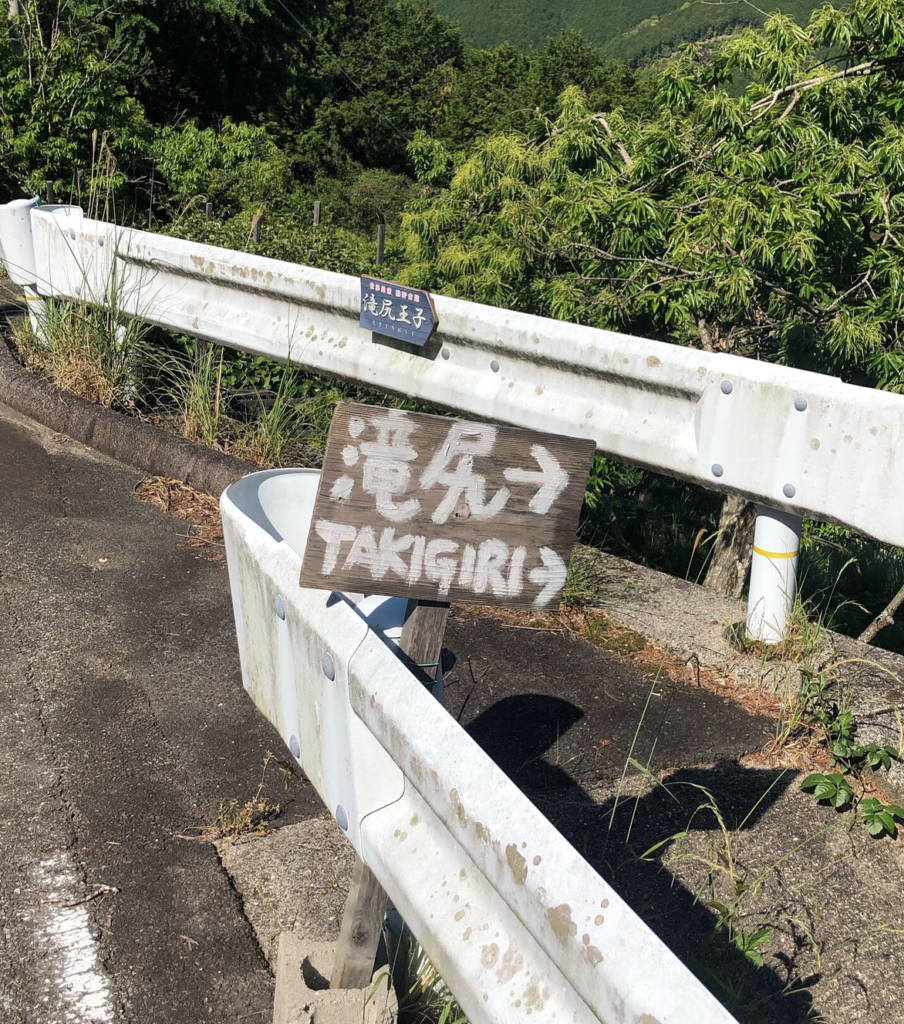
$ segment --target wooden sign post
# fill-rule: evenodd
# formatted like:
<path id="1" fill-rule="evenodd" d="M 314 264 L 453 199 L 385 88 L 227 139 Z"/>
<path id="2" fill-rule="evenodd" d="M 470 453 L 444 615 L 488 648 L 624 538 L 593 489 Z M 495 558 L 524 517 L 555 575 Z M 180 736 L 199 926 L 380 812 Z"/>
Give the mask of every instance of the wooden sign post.
<path id="1" fill-rule="evenodd" d="M 360 856 L 356 855 L 352 878 L 340 928 L 340 934 L 330 980 L 331 988 L 365 988 L 371 984 L 388 898 L 376 878 Z M 400 640 L 400 648 L 415 673 L 431 680 L 435 678 L 441 657 L 442 643 L 449 607 L 448 603 L 410 600 Z"/>
<path id="2" fill-rule="evenodd" d="M 595 444 L 593 440 L 564 437 L 502 426 L 342 402 L 333 417 L 300 578 L 305 587 L 407 596 L 410 604 L 399 647 L 414 672 L 426 681 L 435 678 L 450 601 L 554 608 L 559 604 Z M 371 871 L 357 858 L 330 984 L 335 988 L 362 988 L 370 984 L 387 899 Z"/>

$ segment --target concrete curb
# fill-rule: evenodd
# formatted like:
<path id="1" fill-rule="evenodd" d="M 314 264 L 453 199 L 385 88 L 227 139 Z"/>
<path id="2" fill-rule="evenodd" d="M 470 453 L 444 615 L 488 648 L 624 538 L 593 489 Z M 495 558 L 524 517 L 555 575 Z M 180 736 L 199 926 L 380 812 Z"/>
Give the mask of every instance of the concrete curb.
<path id="1" fill-rule="evenodd" d="M 262 468 L 254 464 L 199 445 L 133 417 L 94 404 L 64 392 L 36 376 L 16 362 L 6 342 L 0 340 L 0 400 L 17 412 L 59 433 L 64 434 L 116 460 L 156 476 L 179 479 L 196 489 L 217 496 L 230 484 L 245 475 Z"/>

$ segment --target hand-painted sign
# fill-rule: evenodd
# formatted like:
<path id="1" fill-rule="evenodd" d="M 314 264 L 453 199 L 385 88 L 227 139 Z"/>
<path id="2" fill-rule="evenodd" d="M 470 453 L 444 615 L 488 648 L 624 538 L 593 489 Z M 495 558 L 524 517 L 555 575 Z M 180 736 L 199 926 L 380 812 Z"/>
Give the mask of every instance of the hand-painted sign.
<path id="1" fill-rule="evenodd" d="M 593 440 L 551 435 L 515 428 L 342 402 L 333 417 L 300 580 L 305 587 L 397 595 L 428 600 L 558 607 L 595 445 Z"/>
<path id="2" fill-rule="evenodd" d="M 371 277 L 361 277 L 361 308 L 359 320 L 359 327 L 384 336 L 392 337 L 422 347 L 429 341 L 438 324 L 438 320 L 431 295 L 425 291 Z"/>

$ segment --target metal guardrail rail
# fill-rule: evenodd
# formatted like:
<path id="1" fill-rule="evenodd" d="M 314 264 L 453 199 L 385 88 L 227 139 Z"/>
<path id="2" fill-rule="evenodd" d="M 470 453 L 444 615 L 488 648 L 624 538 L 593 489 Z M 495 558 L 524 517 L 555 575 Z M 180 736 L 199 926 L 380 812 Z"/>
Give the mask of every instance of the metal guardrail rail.
<path id="1" fill-rule="evenodd" d="M 592 437 L 602 453 L 762 504 L 757 535 L 763 567 L 781 569 L 779 606 L 793 587 L 801 514 L 834 521 L 888 543 L 904 544 L 904 477 L 894 471 L 894 453 L 904 434 L 904 398 L 843 384 L 836 379 L 724 355 L 707 353 L 437 296 L 440 329 L 423 352 L 380 342 L 357 327 L 360 297 L 358 279 L 86 219 L 79 208 L 19 202 L 0 207 L 0 246 L 12 279 L 25 287 L 35 316 L 43 298 L 86 300 L 190 335 L 418 399 L 456 412 L 561 434 Z M 733 1019 L 423 689 L 360 607 L 360 596 L 299 589 L 297 582 L 318 477 L 309 471 L 276 471 L 250 476 L 226 491 L 221 502 L 244 685 L 282 737 L 362 858 L 372 869 L 475 1024 L 533 1019 L 605 1024 L 731 1024 Z"/>
<path id="2" fill-rule="evenodd" d="M 748 629 L 755 638 L 778 640 L 794 594 L 801 516 L 834 522 L 886 543 L 904 546 L 904 475 L 896 469 L 895 454 L 904 441 L 904 396 L 851 385 L 831 377 L 724 354 L 707 352 L 439 296 L 435 298 L 440 327 L 425 349 L 379 340 L 358 327 L 360 292 L 357 278 L 86 219 L 78 206 L 37 206 L 35 199 L 0 206 L 0 242 L 12 278 L 25 286 L 30 298 L 59 297 L 116 305 L 117 310 L 190 335 L 394 393 L 466 415 L 556 433 L 593 438 L 600 453 L 722 492 L 740 495 L 761 505 L 754 550 Z"/>
<path id="3" fill-rule="evenodd" d="M 106 301 L 114 282 L 122 310 L 194 336 L 421 400 L 457 412 L 544 431 L 594 438 L 600 453 L 785 511 L 837 523 L 884 542 L 904 546 L 904 476 L 895 468 L 895 454 L 904 442 L 904 397 L 844 383 L 836 378 L 724 354 L 711 353 L 440 296 L 435 297 L 440 329 L 424 353 L 374 343 L 372 335 L 357 328 L 361 294 L 357 278 L 85 219 L 78 207 L 37 207 L 32 213 L 38 291 L 43 295 Z"/>
<path id="4" fill-rule="evenodd" d="M 370 867 L 473 1024 L 495 1024 L 525 1020 L 582 1024 L 732 1024 L 732 1017 L 487 756 L 405 667 L 382 630 L 402 617 L 405 601 L 298 588 L 298 576 L 320 474 L 307 469 L 255 473 L 224 491 L 221 507 L 245 689 L 282 737 L 366 864 Z"/>

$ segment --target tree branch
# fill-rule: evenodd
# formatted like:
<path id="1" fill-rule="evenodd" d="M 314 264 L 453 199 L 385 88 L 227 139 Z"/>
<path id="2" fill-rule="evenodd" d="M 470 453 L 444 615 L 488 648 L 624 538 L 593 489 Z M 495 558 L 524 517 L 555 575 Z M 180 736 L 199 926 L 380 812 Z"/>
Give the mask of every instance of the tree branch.
<path id="1" fill-rule="evenodd" d="M 849 68 L 844 69 L 830 76 L 816 77 L 789 85 L 776 90 L 752 104 L 751 111 L 758 111 L 764 107 L 771 108 L 781 98 L 792 93 L 807 91 L 832 81 L 869 74 L 881 66 L 880 60 L 871 60 Z"/>
<path id="2" fill-rule="evenodd" d="M 574 249 L 585 250 L 602 259 L 617 262 L 624 262 L 650 265 L 666 269 L 686 277 L 698 278 L 702 276 L 700 271 L 686 269 L 653 257 L 638 257 L 615 254 L 588 243 L 570 242 L 567 247 Z"/>
<path id="3" fill-rule="evenodd" d="M 900 242 L 891 230 L 891 216 L 888 199 L 888 194 L 880 196 L 880 200 L 884 215 L 886 230 L 882 245 L 888 244 L 889 240 L 893 241 L 896 245 L 900 247 Z"/>
<path id="4" fill-rule="evenodd" d="M 860 635 L 857 640 L 864 643 L 870 643 L 879 631 L 890 625 L 894 624 L 894 616 L 900 606 L 904 601 L 904 586 L 902 586 L 886 607 Z"/>
<path id="5" fill-rule="evenodd" d="M 633 168 L 634 162 L 625 148 L 615 135 L 610 125 L 604 116 L 598 113 L 592 119 L 601 124 L 610 140 L 614 143 L 620 154 L 623 161 L 628 169 Z"/>

